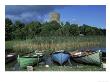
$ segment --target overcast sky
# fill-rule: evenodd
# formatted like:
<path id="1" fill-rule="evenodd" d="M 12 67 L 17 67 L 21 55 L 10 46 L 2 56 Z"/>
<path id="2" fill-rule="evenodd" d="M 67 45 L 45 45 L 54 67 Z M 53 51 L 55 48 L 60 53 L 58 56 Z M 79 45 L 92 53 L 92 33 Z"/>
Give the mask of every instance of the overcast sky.
<path id="1" fill-rule="evenodd" d="M 49 13 L 54 12 L 54 11 L 60 13 L 61 17 L 60 19 L 62 22 L 66 22 L 67 21 L 73 23 L 79 24 L 80 25 L 85 24 L 98 27 L 101 28 L 105 28 L 106 26 L 106 6 L 102 5 L 93 5 L 89 6 L 85 5 L 84 6 L 78 5 L 69 6 L 63 5 L 62 6 L 58 5 L 46 5 L 48 6 L 44 5 L 24 5 L 26 6 L 22 5 L 6 5 L 5 8 L 5 16 L 13 20 L 14 21 L 19 20 L 25 23 L 27 23 L 33 21 L 38 21 L 42 22 L 50 20 L 49 19 Z"/>

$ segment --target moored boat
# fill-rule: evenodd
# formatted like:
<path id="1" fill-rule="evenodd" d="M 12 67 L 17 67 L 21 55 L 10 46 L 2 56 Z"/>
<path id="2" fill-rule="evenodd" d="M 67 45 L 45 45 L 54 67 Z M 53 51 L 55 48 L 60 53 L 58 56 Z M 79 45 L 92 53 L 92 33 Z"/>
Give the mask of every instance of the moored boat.
<path id="1" fill-rule="evenodd" d="M 52 53 L 52 60 L 60 64 L 61 66 L 64 62 L 68 62 L 66 61 L 70 58 L 70 54 L 68 52 L 61 50 L 59 51 L 55 51 L 57 52 Z"/>
<path id="2" fill-rule="evenodd" d="M 17 59 L 17 55 L 15 53 L 11 53 L 6 55 L 5 56 L 5 63 L 8 63 Z"/>
<path id="3" fill-rule="evenodd" d="M 101 50 L 97 51 L 94 51 L 90 52 L 92 51 L 80 52 L 81 53 L 77 52 L 75 52 L 80 54 L 75 55 L 73 54 L 71 55 L 74 61 L 81 63 L 90 64 L 101 65 L 102 59 L 102 52 L 99 51 Z"/>
<path id="4" fill-rule="evenodd" d="M 40 52 L 36 53 L 38 52 L 35 52 L 31 53 L 21 56 L 18 55 L 18 58 L 17 58 L 20 68 L 26 68 L 28 66 L 32 66 L 36 64 L 40 61 L 41 61 L 42 57 L 43 57 L 43 53 L 38 53 Z"/>

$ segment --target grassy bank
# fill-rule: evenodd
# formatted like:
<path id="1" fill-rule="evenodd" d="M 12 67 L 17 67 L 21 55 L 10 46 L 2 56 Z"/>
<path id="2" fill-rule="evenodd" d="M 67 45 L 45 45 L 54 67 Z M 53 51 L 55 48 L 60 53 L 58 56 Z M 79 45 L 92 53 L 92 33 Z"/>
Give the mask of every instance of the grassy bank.
<path id="1" fill-rule="evenodd" d="M 33 67 L 34 71 L 106 71 L 106 69 L 101 68 L 103 67 L 92 65 L 86 65 L 77 63 L 77 65 L 73 66 L 62 66 L 50 65 L 49 67 L 41 66 L 34 66 L 34 69 Z M 16 60 L 12 62 L 5 65 L 5 70 L 8 71 L 27 71 L 27 69 L 20 69 L 19 66 L 15 65 L 17 64 L 17 61 Z"/>
<path id="2" fill-rule="evenodd" d="M 12 50 L 14 52 L 19 54 L 22 53 L 27 53 L 34 50 L 43 50 L 52 51 L 64 49 L 62 50 L 75 50 L 81 48 L 95 48 L 93 47 L 98 48 L 107 46 L 106 45 L 106 37 L 104 36 L 86 36 L 82 37 L 76 36 L 78 37 L 37 37 L 33 39 L 21 40 L 6 41 L 5 43 L 5 47 L 6 51 L 8 50 Z"/>

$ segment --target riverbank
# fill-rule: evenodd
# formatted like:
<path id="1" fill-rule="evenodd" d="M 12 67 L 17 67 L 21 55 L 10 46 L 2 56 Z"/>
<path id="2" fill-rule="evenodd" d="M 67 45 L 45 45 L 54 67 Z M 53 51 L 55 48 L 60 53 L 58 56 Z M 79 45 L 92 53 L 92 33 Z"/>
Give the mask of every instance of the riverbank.
<path id="1" fill-rule="evenodd" d="M 77 36 L 75 37 L 37 37 L 33 39 L 21 40 L 6 41 L 5 44 L 5 53 L 6 51 L 5 55 L 9 53 L 16 53 L 16 55 L 25 55 L 25 53 L 31 52 L 35 50 L 37 50 L 44 51 L 46 56 L 48 56 L 51 52 L 59 50 L 72 51 L 79 49 L 79 50 L 82 49 L 82 50 L 85 49 L 96 49 L 94 50 L 101 48 L 105 48 L 106 50 L 106 36 L 87 36 L 79 37 L 81 36 Z M 106 71 L 100 67 L 96 66 L 86 65 L 82 65 L 78 63 L 72 66 L 57 66 L 53 65 L 52 67 L 51 64 L 49 68 L 45 68 L 47 67 L 40 65 L 42 66 L 38 65 L 40 66 L 34 66 L 34 71 Z M 5 64 L 5 70 L 8 71 L 19 71 L 19 68 L 19 67 L 16 60 L 14 61 L 13 61 L 7 64 Z M 23 69 L 21 70 L 20 71 L 22 71 L 27 69 Z"/>
<path id="2" fill-rule="evenodd" d="M 48 67 L 47 67 L 40 65 L 39 66 L 35 65 L 33 68 L 33 71 L 106 71 L 106 69 L 101 68 L 103 67 L 92 65 L 86 65 L 77 63 L 73 66 L 61 66 L 51 65 Z M 16 60 L 12 62 L 5 65 L 5 70 L 8 71 L 27 71 L 27 69 L 20 69 L 18 63 L 17 65 L 17 61 Z"/>

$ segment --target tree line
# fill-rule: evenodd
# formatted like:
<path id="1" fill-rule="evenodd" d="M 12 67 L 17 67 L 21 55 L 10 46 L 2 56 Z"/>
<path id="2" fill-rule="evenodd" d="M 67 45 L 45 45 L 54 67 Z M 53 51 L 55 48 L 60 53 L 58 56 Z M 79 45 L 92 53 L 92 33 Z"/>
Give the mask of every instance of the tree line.
<path id="1" fill-rule="evenodd" d="M 103 29 L 91 26 L 84 24 L 82 26 L 78 26 L 78 24 L 71 24 L 68 22 L 65 23 L 61 22 L 61 24 L 57 23 L 56 21 L 48 22 L 41 23 L 38 21 L 33 21 L 29 23 L 26 24 L 20 21 L 16 21 L 13 23 L 11 19 L 7 18 L 5 20 L 5 40 L 23 39 L 33 38 L 37 36 L 77 36 L 81 35 L 85 36 L 90 35 L 106 35 L 106 29 Z"/>

